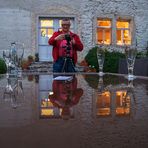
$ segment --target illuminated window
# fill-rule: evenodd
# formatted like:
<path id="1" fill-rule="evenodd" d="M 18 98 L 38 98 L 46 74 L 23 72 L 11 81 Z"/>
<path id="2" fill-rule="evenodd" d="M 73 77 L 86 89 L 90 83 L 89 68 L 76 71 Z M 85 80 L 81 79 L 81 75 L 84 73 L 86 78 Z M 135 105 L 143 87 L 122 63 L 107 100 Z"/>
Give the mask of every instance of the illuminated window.
<path id="1" fill-rule="evenodd" d="M 48 28 L 47 33 L 48 38 L 50 38 L 54 32 L 53 29 L 49 29 Z"/>
<path id="2" fill-rule="evenodd" d="M 111 103 L 111 95 L 109 91 L 105 91 L 107 92 L 104 92 L 98 95 L 97 104 L 97 115 L 100 116 L 107 116 L 111 114 L 111 107 L 110 109 Z"/>
<path id="3" fill-rule="evenodd" d="M 116 33 L 117 41 L 117 45 L 131 45 L 131 35 L 130 26 L 130 22 L 128 21 L 123 20 L 123 21 L 121 20 L 117 20 L 116 25 L 117 30 Z"/>
<path id="4" fill-rule="evenodd" d="M 129 115 L 130 113 L 130 100 L 131 100 L 129 95 L 127 95 L 127 91 L 123 90 L 124 91 L 120 90 L 122 91 L 117 91 L 116 94 L 116 115 Z"/>
<path id="5" fill-rule="evenodd" d="M 48 99 L 42 99 L 41 103 L 41 107 L 53 107 L 53 106 L 52 102 Z"/>
<path id="6" fill-rule="evenodd" d="M 97 35 L 96 33 L 97 39 L 97 43 L 100 44 L 105 44 L 109 45 L 111 42 L 111 21 L 110 20 L 106 20 L 100 19 L 98 20 L 97 21 Z"/>
<path id="7" fill-rule="evenodd" d="M 39 38 L 40 36 L 40 43 L 43 44 L 48 44 L 48 40 L 52 35 L 54 31 L 54 25 L 53 27 L 54 21 L 53 20 L 47 19 L 40 19 L 40 28 L 39 26 L 40 33 Z"/>
<path id="8" fill-rule="evenodd" d="M 41 20 L 41 27 L 52 27 L 53 25 L 53 20 Z"/>

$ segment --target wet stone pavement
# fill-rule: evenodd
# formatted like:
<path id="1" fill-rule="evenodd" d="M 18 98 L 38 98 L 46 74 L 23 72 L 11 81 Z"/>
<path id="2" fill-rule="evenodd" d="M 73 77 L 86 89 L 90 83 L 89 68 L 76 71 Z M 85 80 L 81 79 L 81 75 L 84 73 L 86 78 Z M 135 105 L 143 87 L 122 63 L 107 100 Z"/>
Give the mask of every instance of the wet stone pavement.
<path id="1" fill-rule="evenodd" d="M 129 81 L 123 76 L 113 75 L 107 74 L 100 78 L 97 74 L 86 74 L 76 74 L 72 80 L 66 81 L 54 80 L 53 75 L 51 74 L 42 74 L 30 75 L 23 74 L 22 77 L 11 76 L 7 79 L 5 75 L 0 75 L 0 148 L 41 148 L 45 147 L 62 148 L 138 148 L 147 148 L 148 146 L 148 78 L 137 78 L 133 81 Z"/>

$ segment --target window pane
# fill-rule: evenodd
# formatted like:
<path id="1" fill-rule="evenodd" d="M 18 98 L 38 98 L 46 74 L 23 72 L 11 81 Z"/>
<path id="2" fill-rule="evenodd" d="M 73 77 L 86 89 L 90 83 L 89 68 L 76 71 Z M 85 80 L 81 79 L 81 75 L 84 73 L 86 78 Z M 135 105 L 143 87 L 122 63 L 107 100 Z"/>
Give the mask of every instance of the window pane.
<path id="1" fill-rule="evenodd" d="M 100 116 L 106 116 L 110 115 L 111 111 L 110 109 L 111 103 L 111 96 L 110 92 L 106 91 L 98 95 L 98 98 L 96 103 L 97 111 L 97 115 Z"/>
<path id="2" fill-rule="evenodd" d="M 97 34 L 98 43 L 100 44 L 103 43 L 103 29 L 98 29 Z"/>
<path id="3" fill-rule="evenodd" d="M 98 20 L 98 26 L 101 27 L 111 27 L 111 21 L 109 20 Z"/>
<path id="4" fill-rule="evenodd" d="M 59 24 L 60 28 L 62 27 L 61 24 L 62 20 L 59 20 Z"/>
<path id="5" fill-rule="evenodd" d="M 120 45 L 131 45 L 131 38 L 130 31 L 128 30 L 117 30 L 116 37 L 117 35 L 117 44 Z"/>
<path id="6" fill-rule="evenodd" d="M 122 35 L 121 30 L 117 30 L 116 35 L 117 39 L 117 43 L 118 45 L 122 45 L 123 44 L 122 41 L 122 36 L 121 38 Z"/>
<path id="7" fill-rule="evenodd" d="M 102 19 L 103 20 L 97 20 L 97 29 L 98 27 L 97 32 L 97 36 L 96 34 L 97 38 L 97 43 L 100 44 L 110 44 L 111 42 L 111 21 L 110 20 L 106 20 Z"/>
<path id="8" fill-rule="evenodd" d="M 106 29 L 105 32 L 104 44 L 110 44 L 111 42 L 111 30 L 110 29 Z"/>
<path id="9" fill-rule="evenodd" d="M 49 99 L 45 98 L 46 99 L 42 98 L 41 103 L 41 107 L 53 107 L 53 105 L 51 101 Z"/>
<path id="10" fill-rule="evenodd" d="M 54 109 L 41 109 L 41 116 L 53 116 L 54 115 L 53 110 Z"/>
<path id="11" fill-rule="evenodd" d="M 41 20 L 41 27 L 52 27 L 53 25 L 53 20 Z"/>
<path id="12" fill-rule="evenodd" d="M 46 33 L 46 29 L 40 29 L 39 36 L 39 44 L 47 44 L 48 43 L 48 39 Z"/>
<path id="13" fill-rule="evenodd" d="M 116 94 L 116 115 L 125 115 L 130 114 L 130 107 L 131 103 L 130 105 L 131 99 L 130 97 L 127 93 L 127 91 L 123 90 L 119 91 L 117 91 Z"/>
<path id="14" fill-rule="evenodd" d="M 45 37 L 46 35 L 46 29 L 41 29 L 40 31 L 40 35 L 41 37 Z"/>
<path id="15" fill-rule="evenodd" d="M 123 38 L 124 44 L 129 45 L 131 44 L 131 36 L 129 30 L 124 30 L 123 32 L 124 40 Z"/>
<path id="16" fill-rule="evenodd" d="M 97 34 L 98 44 L 103 44 L 101 43 L 106 44 L 110 44 L 111 42 L 111 29 L 102 29 L 104 28 L 100 29 L 102 28 L 98 29 Z"/>
<path id="17" fill-rule="evenodd" d="M 49 39 L 51 37 L 54 31 L 52 30 L 54 29 L 48 29 L 47 36 Z"/>
<path id="18" fill-rule="evenodd" d="M 118 28 L 129 28 L 129 22 L 127 21 L 117 21 L 116 26 Z"/>

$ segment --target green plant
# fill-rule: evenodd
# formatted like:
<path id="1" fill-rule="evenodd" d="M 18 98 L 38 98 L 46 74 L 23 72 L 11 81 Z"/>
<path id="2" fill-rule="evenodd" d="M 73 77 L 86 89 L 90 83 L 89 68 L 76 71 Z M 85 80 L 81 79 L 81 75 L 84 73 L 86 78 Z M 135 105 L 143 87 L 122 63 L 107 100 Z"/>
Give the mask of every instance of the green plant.
<path id="1" fill-rule="evenodd" d="M 0 74 L 2 74 L 6 73 L 7 69 L 6 65 L 3 59 L 0 58 Z"/>
<path id="2" fill-rule="evenodd" d="M 113 51 L 113 52 L 106 51 L 105 54 L 105 58 L 103 71 L 106 72 L 118 73 L 118 71 L 119 59 L 124 58 L 125 58 L 125 55 L 122 53 Z"/>
<path id="3" fill-rule="evenodd" d="M 31 55 L 29 55 L 28 58 L 28 60 L 34 60 L 34 57 Z"/>
<path id="4" fill-rule="evenodd" d="M 98 87 L 99 79 L 99 75 L 84 75 L 84 77 L 86 81 L 91 88 L 97 89 Z"/>
<path id="5" fill-rule="evenodd" d="M 29 55 L 28 58 L 28 66 L 32 64 L 34 61 L 34 57 L 31 55 Z"/>
<path id="6" fill-rule="evenodd" d="M 119 52 L 114 52 L 116 51 L 111 52 L 107 51 L 107 48 L 105 51 L 105 58 L 103 71 L 105 72 L 109 72 L 116 73 L 118 72 L 118 63 L 120 58 L 125 58 L 124 54 Z M 85 58 L 86 62 L 87 60 L 88 65 L 94 66 L 95 67 L 97 71 L 99 71 L 99 67 L 97 57 L 97 47 L 93 47 L 88 53 Z"/>
<path id="7" fill-rule="evenodd" d="M 28 61 L 29 60 L 23 59 L 21 63 L 21 66 L 23 70 L 28 69 L 29 64 Z"/>
<path id="8" fill-rule="evenodd" d="M 90 64 L 91 68 L 92 66 L 96 69 L 97 69 L 98 72 L 98 63 L 97 56 L 96 51 L 97 53 L 97 47 L 93 47 L 91 50 L 90 49 L 88 53 L 85 57 L 85 59 L 89 66 Z"/>

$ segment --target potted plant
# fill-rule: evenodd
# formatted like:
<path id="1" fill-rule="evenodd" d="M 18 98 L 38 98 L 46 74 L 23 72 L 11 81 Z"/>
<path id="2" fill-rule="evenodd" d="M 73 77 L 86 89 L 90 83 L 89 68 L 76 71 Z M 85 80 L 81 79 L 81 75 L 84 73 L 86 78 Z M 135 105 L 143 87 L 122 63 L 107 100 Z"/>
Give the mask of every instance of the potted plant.
<path id="1" fill-rule="evenodd" d="M 28 64 L 31 65 L 34 61 L 34 57 L 31 55 L 29 55 L 28 58 Z"/>
<path id="2" fill-rule="evenodd" d="M 23 59 L 21 64 L 22 70 L 28 69 L 28 67 L 29 65 L 27 60 L 25 59 Z"/>

